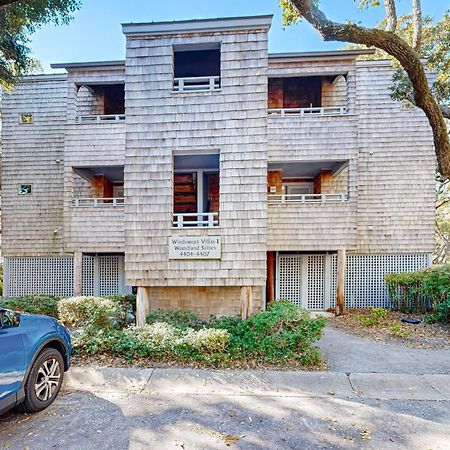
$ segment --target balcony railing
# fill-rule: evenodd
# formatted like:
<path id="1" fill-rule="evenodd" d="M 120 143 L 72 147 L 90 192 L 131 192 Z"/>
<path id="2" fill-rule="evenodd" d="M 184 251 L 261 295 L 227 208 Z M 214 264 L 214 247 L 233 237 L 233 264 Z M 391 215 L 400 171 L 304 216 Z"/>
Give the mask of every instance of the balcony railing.
<path id="1" fill-rule="evenodd" d="M 271 115 L 283 116 L 287 115 L 292 116 L 306 117 L 313 116 L 328 116 L 343 115 L 347 114 L 348 110 L 346 106 L 331 106 L 329 107 L 321 107 L 299 108 L 282 108 L 268 109 L 268 114 Z"/>
<path id="2" fill-rule="evenodd" d="M 220 90 L 220 76 L 211 76 L 209 77 L 198 77 L 178 78 L 174 78 L 174 92 L 188 92 L 209 91 Z"/>
<path id="3" fill-rule="evenodd" d="M 347 194 L 343 193 L 339 193 L 335 194 L 268 194 L 268 204 L 284 204 L 319 203 L 341 203 L 346 202 L 348 198 Z"/>
<path id="4" fill-rule="evenodd" d="M 73 204 L 74 207 L 123 207 L 125 202 L 124 201 L 125 199 L 120 197 L 108 198 L 104 198 L 91 197 L 87 198 L 78 198 L 74 199 Z"/>
<path id="5" fill-rule="evenodd" d="M 117 122 L 124 121 L 126 116 L 123 114 L 116 114 L 114 115 L 85 115 L 77 116 L 76 118 L 76 122 L 79 123 L 90 123 L 95 122 L 93 123 Z"/>
<path id="6" fill-rule="evenodd" d="M 219 212 L 214 212 L 212 213 L 180 213 L 174 214 L 173 221 L 173 226 L 177 228 L 196 227 L 206 227 L 211 228 L 219 225 Z"/>

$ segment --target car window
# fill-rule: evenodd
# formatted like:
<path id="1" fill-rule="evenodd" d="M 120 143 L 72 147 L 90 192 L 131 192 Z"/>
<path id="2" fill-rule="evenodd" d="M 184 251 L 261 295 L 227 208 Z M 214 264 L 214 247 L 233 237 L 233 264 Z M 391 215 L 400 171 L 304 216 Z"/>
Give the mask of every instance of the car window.
<path id="1" fill-rule="evenodd" d="M 3 328 L 7 328 L 19 326 L 20 320 L 19 321 L 19 316 L 18 314 L 13 312 L 14 311 L 3 311 Z"/>

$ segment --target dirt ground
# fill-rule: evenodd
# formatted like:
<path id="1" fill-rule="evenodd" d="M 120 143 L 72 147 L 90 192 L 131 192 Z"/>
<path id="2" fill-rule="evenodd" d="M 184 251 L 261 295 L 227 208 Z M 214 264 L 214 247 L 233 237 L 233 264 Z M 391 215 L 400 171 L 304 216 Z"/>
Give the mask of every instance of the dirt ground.
<path id="1" fill-rule="evenodd" d="M 330 327 L 343 331 L 348 334 L 371 339 L 375 341 L 384 342 L 397 342 L 413 348 L 442 349 L 450 349 L 450 325 L 435 323 L 437 324 L 428 324 L 424 322 L 425 314 L 406 314 L 396 311 L 386 311 L 385 317 L 378 318 L 374 324 L 368 324 L 367 321 L 374 315 L 370 309 L 350 309 L 342 316 L 329 318 L 328 323 Z M 401 319 L 407 317 L 422 320 L 419 324 L 409 324 L 401 322 Z"/>

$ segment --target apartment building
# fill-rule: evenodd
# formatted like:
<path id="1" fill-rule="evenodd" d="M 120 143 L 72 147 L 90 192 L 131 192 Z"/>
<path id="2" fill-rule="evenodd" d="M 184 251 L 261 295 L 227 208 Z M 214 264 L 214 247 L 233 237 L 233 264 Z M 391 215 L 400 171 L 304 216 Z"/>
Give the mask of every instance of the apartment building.
<path id="1" fill-rule="evenodd" d="M 278 54 L 268 54 L 268 35 L 272 16 L 247 17 L 122 25 L 126 41 L 125 61 L 53 64 L 52 68 L 65 69 L 66 74 L 26 77 L 3 101 L 3 147 L 2 244 L 5 295 L 48 293 L 60 295 L 86 294 L 99 295 L 137 291 L 140 316 L 155 308 L 189 308 L 205 317 L 211 314 L 231 314 L 264 308 L 268 300 L 281 297 L 306 308 L 319 310 L 333 307 L 339 294 L 350 307 L 387 306 L 389 302 L 383 278 L 387 272 L 415 270 L 430 265 L 434 242 L 434 179 L 435 163 L 431 131 L 423 113 L 391 100 L 389 93 L 392 71 L 389 61 L 364 61 L 357 58 L 371 51 L 355 50 Z"/>

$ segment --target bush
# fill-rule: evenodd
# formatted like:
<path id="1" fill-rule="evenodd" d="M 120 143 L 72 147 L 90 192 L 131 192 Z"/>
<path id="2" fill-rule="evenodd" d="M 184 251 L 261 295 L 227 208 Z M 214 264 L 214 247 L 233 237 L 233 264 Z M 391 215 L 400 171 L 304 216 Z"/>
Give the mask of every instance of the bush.
<path id="1" fill-rule="evenodd" d="M 410 273 L 393 273 L 385 276 L 385 280 L 394 308 L 403 311 L 412 310 L 421 311 L 425 311 L 437 306 L 439 304 L 446 301 L 450 298 L 450 264 L 436 266 L 426 269 Z"/>
<path id="2" fill-rule="evenodd" d="M 177 309 L 173 310 L 163 310 L 159 309 L 147 315 L 146 320 L 147 324 L 151 324 L 163 322 L 172 325 L 177 328 L 184 330 L 191 328 L 198 329 L 206 323 L 202 322 L 196 314 L 190 311 Z"/>
<path id="3" fill-rule="evenodd" d="M 213 322 L 213 326 L 224 327 L 230 334 L 230 353 L 234 358 L 243 359 L 250 359 L 258 363 L 268 363 L 280 365 L 294 361 L 307 366 L 319 363 L 321 359 L 319 350 L 311 345 L 321 337 L 326 322 L 324 318 L 311 319 L 308 311 L 300 309 L 290 302 L 284 301 L 277 301 L 269 304 L 267 311 L 260 312 L 251 316 L 247 320 L 243 321 L 237 318 L 222 318 Z"/>
<path id="4" fill-rule="evenodd" d="M 77 327 L 94 327 L 108 330 L 122 325 L 126 322 L 128 311 L 125 305 L 114 301 L 109 298 L 85 296 L 61 299 L 58 305 L 59 316 L 62 321 L 69 325 Z"/>
<path id="5" fill-rule="evenodd" d="M 257 313 L 244 321 L 237 317 L 214 318 L 209 322 L 201 322 L 195 314 L 184 311 L 157 311 L 146 317 L 149 323 L 140 328 L 130 327 L 120 330 L 114 330 L 108 325 L 111 312 L 109 304 L 102 311 L 102 320 L 95 323 L 106 323 L 106 327 L 92 327 L 84 326 L 74 337 L 74 352 L 89 354 L 107 352 L 130 359 L 137 356 L 146 357 L 164 361 L 199 362 L 216 367 L 230 365 L 235 361 L 243 362 L 251 365 L 268 363 L 282 366 L 293 362 L 308 366 L 315 365 L 321 361 L 320 353 L 311 343 L 320 338 L 325 322 L 324 318 L 311 319 L 309 313 L 288 302 L 279 301 L 269 305 L 268 311 Z M 82 323 L 87 317 L 84 309 L 82 314 L 77 314 L 77 323 Z M 96 302 L 94 310 L 99 309 Z"/>
<path id="6" fill-rule="evenodd" d="M 450 324 L 450 298 L 448 298 L 443 302 L 439 303 L 435 306 L 433 314 L 428 314 L 425 318 L 426 323 L 431 323 L 440 322 Z"/>
<path id="7" fill-rule="evenodd" d="M 46 315 L 58 318 L 58 303 L 60 299 L 59 297 L 48 295 L 37 294 L 35 295 L 30 295 L 18 297 L 8 297 L 0 298 L 0 305 L 5 308 L 25 313 Z"/>

